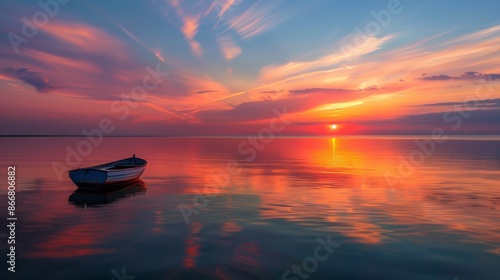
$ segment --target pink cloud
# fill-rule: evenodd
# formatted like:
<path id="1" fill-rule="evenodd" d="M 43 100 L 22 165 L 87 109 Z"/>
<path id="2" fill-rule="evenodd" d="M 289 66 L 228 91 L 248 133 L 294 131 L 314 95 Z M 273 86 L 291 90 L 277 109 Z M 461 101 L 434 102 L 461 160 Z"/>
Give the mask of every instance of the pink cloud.
<path id="1" fill-rule="evenodd" d="M 219 36 L 217 40 L 219 44 L 221 51 L 223 52 L 224 56 L 227 60 L 231 60 L 233 59 L 242 53 L 242 49 L 236 45 L 236 44 L 233 39 L 229 36 Z"/>

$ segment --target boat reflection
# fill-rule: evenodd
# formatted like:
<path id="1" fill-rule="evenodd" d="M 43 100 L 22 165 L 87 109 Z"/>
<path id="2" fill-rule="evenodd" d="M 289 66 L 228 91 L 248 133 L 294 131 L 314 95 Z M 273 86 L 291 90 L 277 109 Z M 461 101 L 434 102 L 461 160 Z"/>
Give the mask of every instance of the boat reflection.
<path id="1" fill-rule="evenodd" d="M 145 194 L 147 188 L 145 184 L 142 180 L 138 180 L 122 185 L 114 187 L 105 191 L 99 190 L 92 191 L 88 190 L 84 190 L 78 189 L 71 194 L 68 199 L 69 203 L 79 207 L 85 207 L 89 206 L 94 207 L 104 206 L 102 205 L 113 203 L 126 198 L 132 196 Z"/>

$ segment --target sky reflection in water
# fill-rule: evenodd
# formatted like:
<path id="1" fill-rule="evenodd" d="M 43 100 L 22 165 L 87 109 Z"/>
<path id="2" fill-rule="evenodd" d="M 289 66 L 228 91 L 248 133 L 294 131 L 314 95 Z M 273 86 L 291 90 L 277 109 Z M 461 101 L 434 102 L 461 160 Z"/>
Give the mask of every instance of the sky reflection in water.
<path id="1" fill-rule="evenodd" d="M 83 160 L 82 166 L 128 157 L 133 153 L 148 160 L 148 166 L 140 184 L 117 192 L 94 195 L 80 194 L 66 175 L 60 183 L 50 165 L 54 160 L 64 163 L 67 145 L 74 146 L 81 138 L 1 138 L 2 166 L 17 165 L 17 214 L 19 218 L 17 233 L 17 278 L 34 277 L 45 279 L 112 279 L 112 269 L 122 270 L 139 279 L 280 279 L 286 270 L 312 256 L 319 237 L 325 238 L 329 235 L 340 247 L 310 275 L 311 279 L 474 279 L 494 279 L 500 272 L 500 238 L 499 209 L 500 141 L 449 140 L 437 145 L 435 153 L 429 156 L 407 177 L 394 186 L 388 186 L 385 173 L 397 174 L 400 165 L 417 147 L 412 139 L 274 139 L 251 163 L 244 160 L 249 156 L 238 153 L 238 145 L 245 139 L 199 138 L 107 138 Z M 202 193 L 218 195 L 209 199 L 208 205 L 186 223 L 178 208 L 180 204 L 192 205 L 194 195 Z M 221 188 L 216 186 L 208 174 L 224 171 L 228 162 L 239 162 L 240 173 L 231 177 L 231 185 Z M 7 200 L 3 189 L 0 204 L 5 209 Z M 3 242 L 0 246 L 5 253 L 8 246 Z M 0 216 L 5 221 L 5 210 Z"/>

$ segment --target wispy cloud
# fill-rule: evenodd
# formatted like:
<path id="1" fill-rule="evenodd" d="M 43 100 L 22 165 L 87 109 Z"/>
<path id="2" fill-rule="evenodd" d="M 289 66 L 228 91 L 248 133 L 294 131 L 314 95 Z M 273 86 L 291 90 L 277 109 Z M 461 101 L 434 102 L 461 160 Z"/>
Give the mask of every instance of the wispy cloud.
<path id="1" fill-rule="evenodd" d="M 198 41 L 195 40 L 195 37 L 198 32 L 200 15 L 188 15 L 183 17 L 183 22 L 182 31 L 192 50 L 195 55 L 200 56 L 202 55 L 203 51 L 201 45 Z"/>
<path id="2" fill-rule="evenodd" d="M 227 23 L 229 27 L 227 28 L 234 30 L 242 39 L 248 39 L 256 36 L 273 28 L 287 20 L 287 19 L 294 14 L 288 10 L 282 10 L 275 1 L 257 1 L 245 11 L 239 15 L 228 19 Z"/>
<path id="3" fill-rule="evenodd" d="M 126 80 L 134 77 L 133 72 L 138 65 L 131 55 L 130 49 L 122 41 L 100 29 L 86 24 L 76 22 L 54 21 L 38 29 L 40 33 L 36 39 L 25 47 L 24 51 L 15 56 L 5 56 L 6 50 L 0 47 L 0 56 L 4 56 L 3 64 L 7 67 L 3 68 L 3 75 L 22 81 L 35 87 L 38 92 L 53 92 L 59 95 L 63 95 L 100 100 L 110 99 L 113 95 L 118 93 L 108 89 L 125 84 Z M 109 81 L 119 81 L 114 83 Z"/>
<path id="4" fill-rule="evenodd" d="M 5 55 L 9 51 L 0 45 L 0 56 L 7 58 L 1 62 L 7 67 L 0 68 L 0 76 L 15 88 L 22 84 L 14 81 L 20 81 L 35 88 L 37 92 L 46 93 L 51 92 L 59 95 L 97 101 L 104 101 L 115 100 L 123 94 L 128 94 L 132 88 L 143 83 L 144 76 L 148 73 L 143 62 L 139 62 L 140 57 L 133 54 L 135 49 L 127 45 L 127 39 L 121 39 L 103 30 L 90 25 L 74 22 L 54 21 L 40 29 L 39 39 L 26 46 L 23 52 L 15 57 Z M 223 85 L 200 76 L 180 66 L 172 75 L 148 95 L 148 102 L 156 96 L 160 97 L 154 101 L 168 110 L 168 105 L 173 103 L 188 107 L 204 98 L 192 99 L 188 96 L 195 96 L 194 92 L 209 88 L 218 91 L 211 96 L 223 95 L 227 90 Z M 162 71 L 168 71 L 172 65 L 178 63 L 174 60 L 166 61 L 160 49 L 150 49 L 160 61 L 166 63 L 160 63 Z M 123 30 L 131 38 L 136 36 Z M 26 65 L 20 68 L 16 65 Z M 150 65 L 154 70 L 156 65 Z"/>
<path id="5" fill-rule="evenodd" d="M 202 1 L 188 1 L 168 0 L 168 4 L 175 12 L 177 16 L 181 22 L 180 30 L 183 34 L 186 40 L 192 51 L 195 55 L 200 56 L 203 54 L 203 49 L 200 43 L 196 40 L 196 36 L 198 33 L 201 22 L 210 12 L 212 9 L 211 5 L 207 5 L 207 3 Z"/>
<path id="6" fill-rule="evenodd" d="M 34 87 L 38 92 L 43 93 L 47 93 L 58 88 L 58 86 L 50 82 L 49 82 L 48 78 L 43 77 L 40 73 L 33 72 L 26 68 L 20 68 L 16 69 L 12 68 L 0 68 L 0 73 L 8 77 L 21 81 Z"/>
<path id="7" fill-rule="evenodd" d="M 158 59 L 159 60 L 164 63 L 166 62 L 166 58 L 163 55 L 162 50 L 158 49 L 154 49 L 152 50 L 154 54 Z"/>
<path id="8" fill-rule="evenodd" d="M 405 113 L 417 114 L 422 112 L 408 105 L 430 103 L 443 98 L 461 101 L 463 97 L 463 90 L 450 91 L 445 83 L 431 83 L 426 80 L 450 80 L 458 83 L 480 78 L 498 81 L 498 63 L 500 63 L 500 54 L 497 47 L 500 43 L 496 27 L 486 31 L 477 31 L 465 36 L 449 45 L 449 41 L 438 43 L 431 40 L 441 40 L 439 36 L 424 43 L 409 42 L 394 48 L 383 49 L 388 42 L 407 39 L 405 34 L 391 35 L 380 38 L 371 37 L 358 47 L 358 51 L 352 53 L 349 61 L 347 61 L 339 45 L 335 52 L 309 60 L 291 61 L 283 64 L 266 66 L 262 69 L 256 86 L 216 100 L 223 100 L 236 104 L 255 101 L 288 99 L 292 96 L 310 95 L 317 99 L 320 94 L 323 103 L 303 111 L 312 120 L 329 117 L 333 114 L 319 114 L 323 109 L 334 110 L 343 109 L 342 114 L 345 118 L 368 119 L 373 118 L 372 103 L 381 111 L 380 118 L 391 118 Z M 342 89 L 350 89 L 358 93 L 370 94 L 369 98 L 359 96 L 350 100 L 330 100 L 328 96 L 342 95 Z M 456 75 L 430 76 L 424 79 L 414 79 L 427 71 L 446 73 L 465 73 Z M 478 69 L 482 72 L 465 72 L 470 69 Z M 441 94 L 419 94 L 423 91 Z M 369 55 L 377 51 L 377 56 Z M 477 41 L 467 41 L 472 38 Z"/>
<path id="9" fill-rule="evenodd" d="M 198 1 L 200 0 L 186 1 L 170 0 L 167 3 L 175 12 L 181 23 L 180 30 L 183 34 L 193 53 L 198 56 L 202 55 L 205 48 L 200 41 L 196 39 L 203 25 L 212 26 L 210 29 L 217 42 L 222 53 L 227 60 L 233 59 L 242 53 L 243 49 L 238 46 L 237 40 L 246 40 L 257 36 L 273 28 L 287 20 L 294 13 L 288 9 L 284 10 L 278 5 L 284 1 L 267 1 L 261 0 L 251 3 L 239 0 L 220 0 Z"/>
<path id="10" fill-rule="evenodd" d="M 223 53 L 224 57 L 228 60 L 232 60 L 233 59 L 242 53 L 242 49 L 236 45 L 236 44 L 233 39 L 229 36 L 228 35 L 224 35 L 217 38 L 220 48 Z"/>
<path id="11" fill-rule="evenodd" d="M 304 89 L 290 90 L 290 94 L 281 95 L 280 98 L 255 100 L 240 103 L 240 104 L 215 110 L 213 109 L 202 110 L 194 115 L 204 122 L 210 122 L 214 123 L 225 122 L 244 122 L 264 120 L 272 115 L 272 109 L 286 107 L 287 114 L 296 115 L 310 112 L 327 111 L 331 111 L 363 104 L 371 95 L 391 92 L 392 89 L 386 89 L 380 92 L 375 92 L 363 90 L 356 90 L 337 88 L 312 88 Z M 283 91 L 271 92 L 274 93 L 279 93 Z"/>
<path id="12" fill-rule="evenodd" d="M 137 43 L 156 56 L 159 61 L 165 62 L 165 58 L 162 54 L 161 50 L 159 49 L 152 49 L 149 47 L 142 41 L 120 24 L 114 20 L 107 16 L 105 16 L 126 34 Z"/>
<path id="13" fill-rule="evenodd" d="M 341 94 L 351 92 L 353 91 L 351 90 L 336 88 L 311 88 L 309 89 L 302 89 L 290 90 L 289 92 L 292 94 L 305 94 L 322 93 Z"/>
<path id="14" fill-rule="evenodd" d="M 500 62 L 500 54 L 497 46 L 500 45 L 500 26 L 496 26 L 488 29 L 476 31 L 451 40 L 447 40 L 443 42 L 428 42 L 424 44 L 413 43 L 408 46 L 386 51 L 380 54 L 378 62 L 364 67 L 365 72 L 370 73 L 388 74 L 401 73 L 400 78 L 414 79 L 412 78 L 426 72 L 457 73 L 463 73 L 471 69 L 475 69 L 485 72 L 493 72 L 498 70 L 498 65 Z M 383 71 L 379 70 L 383 67 Z"/>
<path id="15" fill-rule="evenodd" d="M 463 74 L 458 76 L 454 76 L 444 75 L 446 74 L 428 76 L 424 73 L 421 78 L 417 78 L 418 80 L 431 81 L 437 81 L 458 80 L 478 80 L 482 79 L 492 81 L 496 80 L 500 80 L 500 74 L 487 74 L 476 72 L 466 72 Z"/>
<path id="16" fill-rule="evenodd" d="M 212 6 L 215 10 L 217 14 L 217 21 L 212 30 L 212 31 L 216 29 L 219 23 L 223 18 L 225 13 L 230 10 L 230 9 L 233 5 L 237 5 L 242 0 L 218 0 L 213 2 Z"/>
<path id="17" fill-rule="evenodd" d="M 464 35 L 452 40 L 450 40 L 442 44 L 444 46 L 450 46 L 458 44 L 474 42 L 481 41 L 493 38 L 493 37 L 497 37 L 500 33 L 500 25 L 496 25 L 488 28 L 473 32 L 469 34 Z"/>
<path id="18" fill-rule="evenodd" d="M 319 70 L 325 70 L 325 68 L 329 68 L 340 67 L 341 64 L 346 62 L 346 54 L 339 49 L 338 50 L 330 54 L 318 58 L 314 60 L 306 61 L 294 61 L 281 65 L 273 65 L 265 67 L 261 71 L 260 80 L 264 83 L 274 82 L 301 74 Z M 350 59 L 368 54 L 381 48 L 382 45 L 396 36 L 392 35 L 381 38 L 371 37 L 365 41 L 362 45 L 357 46 L 357 51 L 352 54 Z"/>
<path id="19" fill-rule="evenodd" d="M 475 106 L 473 107 L 480 108 L 499 108 L 500 106 L 500 98 L 495 99 L 475 100 Z M 463 102 L 443 102 L 439 103 L 435 103 L 418 105 L 419 106 L 434 106 L 438 107 L 443 106 L 458 106 L 465 107 L 469 104 L 467 104 Z"/>
<path id="20" fill-rule="evenodd" d="M 202 90 L 200 91 L 194 92 L 197 94 L 202 94 L 209 93 L 218 92 L 214 90 Z"/>

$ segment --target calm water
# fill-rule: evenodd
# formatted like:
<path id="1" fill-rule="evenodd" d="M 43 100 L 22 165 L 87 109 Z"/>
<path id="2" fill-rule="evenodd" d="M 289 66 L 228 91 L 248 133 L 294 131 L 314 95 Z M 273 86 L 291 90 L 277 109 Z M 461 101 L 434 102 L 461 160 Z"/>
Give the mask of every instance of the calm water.
<path id="1" fill-rule="evenodd" d="M 500 141 L 449 140 L 436 146 L 435 151 L 421 158 L 415 152 L 419 147 L 410 139 L 274 139 L 250 161 L 251 149 L 241 139 L 107 138 L 83 158 L 82 167 L 130 156 L 134 153 L 150 162 L 141 182 L 109 193 L 80 193 L 65 174 L 60 182 L 50 164 L 55 161 L 65 163 L 67 145 L 75 148 L 82 138 L 0 138 L 0 158 L 2 189 L 0 197 L 0 222 L 7 225 L 6 166 L 16 165 L 17 175 L 16 274 L 7 272 L 7 243 L 5 238 L 0 245 L 2 260 L 0 279 L 133 279 L 201 279 L 498 279 L 500 272 Z M 222 177 L 230 161 L 239 170 L 230 176 Z M 191 216 L 184 218 L 179 208 L 195 210 Z M 6 237 L 6 226 L 1 225 L 0 237 Z M 407 163 L 413 151 L 414 164 Z"/>

